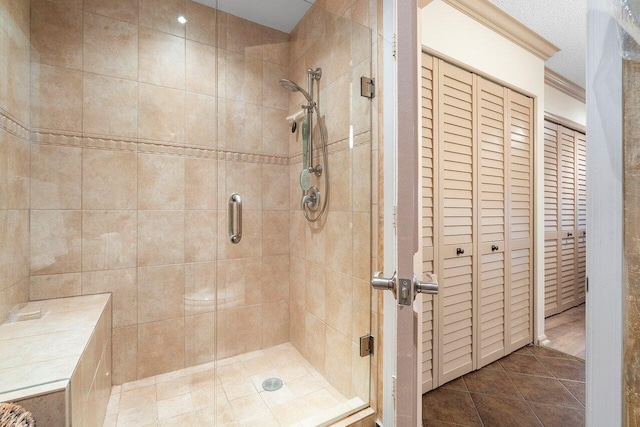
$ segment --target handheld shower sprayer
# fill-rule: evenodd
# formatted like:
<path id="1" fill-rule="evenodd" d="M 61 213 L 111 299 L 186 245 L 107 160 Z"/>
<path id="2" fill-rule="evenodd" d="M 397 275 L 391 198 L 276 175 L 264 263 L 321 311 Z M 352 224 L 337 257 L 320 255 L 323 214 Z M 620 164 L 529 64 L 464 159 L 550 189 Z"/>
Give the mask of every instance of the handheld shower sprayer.
<path id="1" fill-rule="evenodd" d="M 292 121 L 292 132 L 296 131 L 299 114 L 305 114 L 302 127 L 303 137 L 303 169 L 300 176 L 300 183 L 303 190 L 301 205 L 306 219 L 311 222 L 319 221 L 326 211 L 329 195 L 329 187 L 327 139 L 324 127 L 320 122 L 321 146 L 322 150 L 323 164 L 314 165 L 313 156 L 313 112 L 317 114 L 319 121 L 321 117 L 318 106 L 314 99 L 314 81 L 319 81 L 322 76 L 322 68 L 313 69 L 309 67 L 307 71 L 308 79 L 308 90 L 304 89 L 292 80 L 283 78 L 279 80 L 279 84 L 285 89 L 291 92 L 299 92 L 305 97 L 307 104 L 302 106 L 302 110 L 286 118 Z M 311 185 L 311 174 L 318 176 L 324 175 L 324 194 L 322 198 L 319 188 Z M 320 211 L 315 217 L 311 218 L 311 212 L 317 212 L 322 199 L 322 205 Z"/>
<path id="2" fill-rule="evenodd" d="M 288 79 L 287 79 L 282 78 L 279 82 L 282 87 L 287 90 L 291 92 L 299 92 L 303 94 L 309 103 L 310 103 L 314 102 L 310 94 L 294 82 Z"/>

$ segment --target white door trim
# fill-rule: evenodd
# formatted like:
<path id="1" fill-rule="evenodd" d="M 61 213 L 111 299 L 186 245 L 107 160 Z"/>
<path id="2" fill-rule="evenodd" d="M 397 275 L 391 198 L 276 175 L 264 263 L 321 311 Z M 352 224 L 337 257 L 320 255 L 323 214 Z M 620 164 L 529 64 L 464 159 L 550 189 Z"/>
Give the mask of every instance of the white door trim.
<path id="1" fill-rule="evenodd" d="M 395 0 L 383 0 L 383 81 L 384 99 L 383 108 L 384 148 L 383 152 L 384 166 L 384 208 L 383 215 L 384 269 L 385 277 L 389 277 L 396 268 L 396 248 L 395 241 L 394 208 L 396 201 L 396 137 L 395 133 L 396 125 L 396 73 L 394 56 Z M 382 422 L 385 427 L 395 427 L 394 383 L 396 360 L 396 301 L 390 292 L 384 292 L 383 322 L 383 417 Z"/>
<path id="2" fill-rule="evenodd" d="M 587 218 L 587 265 L 588 287 L 586 311 L 586 426 L 622 426 L 622 323 L 623 235 L 622 90 L 622 62 L 618 52 L 617 28 L 608 8 L 608 0 L 588 0 L 587 96 L 587 179 L 588 183 Z"/>

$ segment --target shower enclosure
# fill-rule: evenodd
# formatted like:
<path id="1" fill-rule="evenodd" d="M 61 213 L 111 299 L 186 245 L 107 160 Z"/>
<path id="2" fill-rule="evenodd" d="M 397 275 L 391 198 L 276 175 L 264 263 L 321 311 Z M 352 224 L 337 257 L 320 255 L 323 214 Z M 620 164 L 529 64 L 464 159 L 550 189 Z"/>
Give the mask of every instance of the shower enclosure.
<path id="1" fill-rule="evenodd" d="M 113 337 L 113 380 L 121 387 L 116 423 L 128 417 L 151 417 L 144 406 L 129 408 L 127 402 L 135 400 L 137 387 L 155 381 L 157 418 L 196 419 L 204 425 L 324 425 L 371 405 L 371 357 L 361 354 L 360 338 L 371 334 L 371 323 L 372 133 L 372 100 L 360 95 L 360 77 L 372 77 L 372 25 L 375 2 L 346 1 L 337 6 L 293 0 L 297 10 L 271 11 L 288 17 L 287 24 L 273 23 L 272 16 L 234 2 L 210 1 L 166 1 L 166 9 L 146 7 L 147 1 L 141 0 L 138 21 L 138 120 L 134 160 L 137 171 L 137 261 L 133 272 L 136 302 L 114 293 L 115 306 L 135 305 L 138 316 L 115 315 Z M 125 235 L 117 221 L 98 234 Z M 94 19 L 114 14 L 104 5 Z M 96 172 L 88 166 L 81 172 L 89 178 Z M 87 22 L 84 31 L 93 31 L 92 22 Z M 93 154 L 84 155 L 83 162 L 91 162 Z M 94 24 L 118 26 L 116 22 Z"/>
<path id="2" fill-rule="evenodd" d="M 31 262 L 11 300 L 2 300 L 1 311 L 19 302 L 111 292 L 113 305 L 111 380 L 114 386 L 104 425 L 140 425 L 169 421 L 182 425 L 325 425 L 376 403 L 371 381 L 372 359 L 360 342 L 372 329 L 371 266 L 375 261 L 371 228 L 377 228 L 377 197 L 371 195 L 377 145 L 372 121 L 373 99 L 361 95 L 361 77 L 373 78 L 372 53 L 376 49 L 378 12 L 377 1 L 291 1 L 279 11 L 274 2 L 242 0 L 141 0 L 110 2 L 32 0 L 19 15 L 7 9 L 2 33 L 9 38 L 19 33 L 26 42 L 7 44 L 9 62 L 23 58 L 28 91 L 22 114 L 13 115 L 31 141 L 24 140 L 28 195 L 24 207 L 25 257 Z"/>

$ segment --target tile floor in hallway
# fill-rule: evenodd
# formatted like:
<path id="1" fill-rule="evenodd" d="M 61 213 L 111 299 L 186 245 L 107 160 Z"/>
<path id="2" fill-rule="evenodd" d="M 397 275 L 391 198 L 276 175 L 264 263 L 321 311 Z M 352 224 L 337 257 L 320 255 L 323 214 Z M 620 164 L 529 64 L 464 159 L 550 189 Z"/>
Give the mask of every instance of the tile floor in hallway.
<path id="1" fill-rule="evenodd" d="M 215 374 L 213 362 L 113 387 L 104 427 L 143 426 L 215 426 L 223 427 L 248 426 L 289 426 L 302 427 L 322 425 L 343 415 L 365 406 L 361 398 L 347 399 L 328 383 L 302 356 L 290 343 L 218 361 Z M 284 385 L 277 391 L 269 392 L 262 390 L 262 381 L 273 376 L 283 380 Z M 214 389 L 216 401 L 214 406 Z"/>
<path id="2" fill-rule="evenodd" d="M 585 359 L 586 340 L 585 319 L 585 303 L 545 319 L 545 333 L 549 342 L 547 346 L 566 353 Z"/>
<path id="3" fill-rule="evenodd" d="M 424 395 L 422 401 L 424 427 L 466 426 L 470 427 L 515 426 L 576 427 L 584 425 L 585 379 L 585 362 L 581 359 L 546 347 L 528 346 L 481 369 L 466 375 Z"/>

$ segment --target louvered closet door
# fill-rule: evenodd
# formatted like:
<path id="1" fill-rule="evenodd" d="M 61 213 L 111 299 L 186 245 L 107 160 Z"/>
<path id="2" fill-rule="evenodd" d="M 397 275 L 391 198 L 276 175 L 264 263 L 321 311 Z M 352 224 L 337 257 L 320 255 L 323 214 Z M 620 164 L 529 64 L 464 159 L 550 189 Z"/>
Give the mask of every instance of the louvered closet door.
<path id="1" fill-rule="evenodd" d="M 561 187 L 560 202 L 561 227 L 560 232 L 561 247 L 560 264 L 560 279 L 561 311 L 575 305 L 576 297 L 576 288 L 575 284 L 576 278 L 575 260 L 576 244 L 576 209 L 577 203 L 575 183 L 576 173 L 575 132 L 559 125 Z"/>
<path id="2" fill-rule="evenodd" d="M 422 201 L 422 215 L 423 279 L 427 274 L 434 273 L 434 250 L 435 246 L 434 225 L 434 148 L 434 134 L 435 130 L 434 123 L 434 69 L 437 69 L 437 60 L 426 54 L 422 54 L 422 65 L 421 101 L 422 109 L 422 139 L 421 143 L 422 163 L 421 169 Z M 434 308 L 434 295 L 424 294 L 422 298 L 422 329 L 421 333 L 422 345 L 421 365 L 422 373 L 422 393 L 426 392 L 434 388 Z"/>
<path id="3" fill-rule="evenodd" d="M 560 184 L 558 130 L 558 125 L 545 120 L 544 151 L 544 159 L 545 225 L 545 317 L 559 313 L 561 309 L 561 303 L 559 289 L 559 257 L 560 243 L 558 238 L 559 224 L 559 188 Z"/>
<path id="4" fill-rule="evenodd" d="M 532 289 L 533 229 L 532 225 L 533 205 L 533 158 L 532 154 L 533 136 L 533 99 L 509 90 L 508 95 L 508 124 L 509 140 L 507 144 L 507 156 L 509 160 L 508 175 L 508 193 L 507 202 L 509 223 L 507 229 L 508 240 L 507 244 L 509 269 L 508 280 L 509 285 L 508 294 L 509 307 L 507 332 L 508 336 L 507 352 L 511 352 L 531 342 L 533 338 L 532 321 L 533 306 Z"/>
<path id="5" fill-rule="evenodd" d="M 477 301 L 478 321 L 477 370 L 505 355 L 506 305 L 507 298 L 505 284 L 506 270 L 507 264 L 505 258 L 506 211 L 505 190 L 505 88 L 478 77 L 477 82 L 477 103 L 476 114 L 478 127 L 477 142 L 478 211 L 479 215 L 478 232 L 478 296 Z"/>
<path id="6" fill-rule="evenodd" d="M 576 264 L 576 305 L 585 301 L 586 271 L 586 234 L 587 212 L 586 207 L 587 199 L 586 166 L 586 138 L 584 134 L 575 131 L 576 161 L 576 179 L 577 201 L 577 241 Z"/>
<path id="7" fill-rule="evenodd" d="M 438 383 L 443 384 L 473 370 L 473 290 L 474 286 L 473 263 L 473 222 L 474 218 L 473 203 L 473 145 L 472 74 L 440 60 L 439 64 L 438 93 L 439 193 L 439 217 L 442 221 L 439 226 L 438 263 L 440 290 L 437 300 L 439 305 L 439 334 L 442 338 L 438 344 Z"/>

